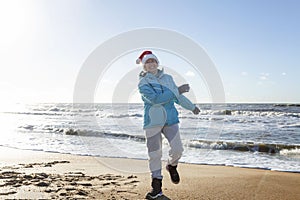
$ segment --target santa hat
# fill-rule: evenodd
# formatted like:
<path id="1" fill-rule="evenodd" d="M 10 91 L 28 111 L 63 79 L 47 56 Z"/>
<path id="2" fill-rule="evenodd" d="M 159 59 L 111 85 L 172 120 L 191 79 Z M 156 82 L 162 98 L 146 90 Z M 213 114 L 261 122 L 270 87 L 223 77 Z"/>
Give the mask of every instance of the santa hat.
<path id="1" fill-rule="evenodd" d="M 158 64 L 159 62 L 156 56 L 150 51 L 144 51 L 139 57 L 136 61 L 136 64 L 138 64 L 142 63 L 143 65 L 145 64 L 147 60 L 151 58 L 156 60 Z"/>

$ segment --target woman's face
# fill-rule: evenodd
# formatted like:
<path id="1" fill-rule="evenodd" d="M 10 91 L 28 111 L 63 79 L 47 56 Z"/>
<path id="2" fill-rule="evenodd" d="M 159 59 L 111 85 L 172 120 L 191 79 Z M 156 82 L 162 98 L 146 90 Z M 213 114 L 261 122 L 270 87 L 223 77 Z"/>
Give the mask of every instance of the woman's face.
<path id="1" fill-rule="evenodd" d="M 151 74 L 156 74 L 158 70 L 158 64 L 156 60 L 152 58 L 148 59 L 145 63 L 144 68 L 147 72 L 153 73 Z"/>

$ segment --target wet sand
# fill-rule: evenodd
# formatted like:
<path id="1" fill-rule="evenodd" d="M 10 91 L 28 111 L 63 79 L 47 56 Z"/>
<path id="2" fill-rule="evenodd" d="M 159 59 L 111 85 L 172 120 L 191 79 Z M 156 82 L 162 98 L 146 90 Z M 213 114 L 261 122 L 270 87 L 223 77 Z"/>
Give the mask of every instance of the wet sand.
<path id="1" fill-rule="evenodd" d="M 80 156 L 67 154 L 51 153 L 26 150 L 21 150 L 4 147 L 0 147 L 0 199 L 144 199 L 145 195 L 150 189 L 150 174 L 144 169 L 147 169 L 147 160 L 142 160 L 115 158 L 102 158 L 87 156 Z M 177 185 L 172 184 L 166 170 L 163 170 L 163 191 L 165 196 L 159 199 L 240 199 L 300 199 L 300 173 L 274 172 L 276 171 L 219 166 L 197 165 L 180 163 L 178 169 L 181 176 L 181 182 Z"/>

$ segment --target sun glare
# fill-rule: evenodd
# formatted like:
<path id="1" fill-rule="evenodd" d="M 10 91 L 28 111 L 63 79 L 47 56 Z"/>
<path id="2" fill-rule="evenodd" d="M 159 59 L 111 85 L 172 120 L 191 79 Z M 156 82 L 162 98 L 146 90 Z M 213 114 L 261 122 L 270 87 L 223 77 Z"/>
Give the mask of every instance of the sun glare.
<path id="1" fill-rule="evenodd" d="M 3 46 L 9 46 L 14 44 L 22 39 L 22 38 L 28 34 L 31 34 L 31 30 L 32 28 L 31 26 L 33 13 L 32 10 L 32 3 L 31 1 L 13 0 L 1 0 L 0 3 L 0 26 L 1 24 L 0 31 L 0 44 Z"/>

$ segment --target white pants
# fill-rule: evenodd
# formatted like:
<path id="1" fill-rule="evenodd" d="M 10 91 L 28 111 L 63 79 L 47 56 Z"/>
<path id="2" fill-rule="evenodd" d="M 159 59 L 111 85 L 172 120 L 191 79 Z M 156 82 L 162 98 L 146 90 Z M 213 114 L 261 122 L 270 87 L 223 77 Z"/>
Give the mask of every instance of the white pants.
<path id="1" fill-rule="evenodd" d="M 177 165 L 179 160 L 182 156 L 183 148 L 179 132 L 179 129 L 178 124 L 173 124 L 175 125 L 160 127 L 156 127 L 145 129 L 146 139 L 148 151 L 149 161 L 149 166 L 151 173 L 152 178 L 156 178 L 161 179 L 163 178 L 161 173 L 162 165 L 161 161 L 162 155 L 162 133 L 166 137 L 170 145 L 168 164 L 172 165 L 173 166 Z"/>

